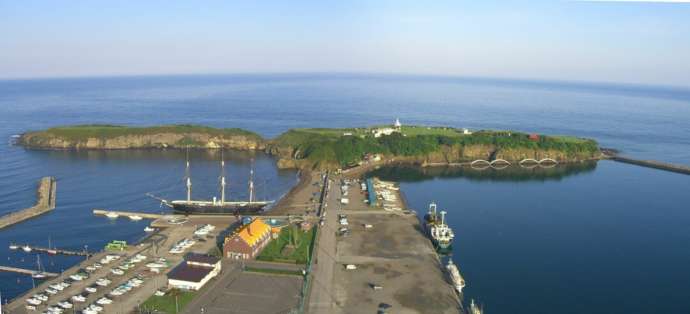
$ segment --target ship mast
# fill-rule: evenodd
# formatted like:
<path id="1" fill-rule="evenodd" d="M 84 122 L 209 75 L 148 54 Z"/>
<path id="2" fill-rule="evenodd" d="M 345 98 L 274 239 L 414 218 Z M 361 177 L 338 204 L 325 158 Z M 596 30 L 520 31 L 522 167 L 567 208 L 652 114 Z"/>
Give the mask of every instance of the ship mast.
<path id="1" fill-rule="evenodd" d="M 441 225 L 444 225 L 445 222 L 444 221 L 445 216 L 446 212 L 447 211 L 440 211 L 441 217 Z"/>
<path id="2" fill-rule="evenodd" d="M 187 146 L 186 157 L 186 165 L 185 176 L 186 180 L 187 198 L 187 203 L 191 203 L 191 190 L 192 186 L 190 174 L 190 168 L 189 153 L 189 149 Z"/>
<path id="3" fill-rule="evenodd" d="M 250 204 L 253 200 L 254 189 L 253 176 L 254 172 L 253 167 L 253 158 L 251 161 L 250 175 L 249 182 L 249 202 Z"/>
<path id="4" fill-rule="evenodd" d="M 222 206 L 225 202 L 225 191 L 226 187 L 225 172 L 225 165 L 223 155 L 223 151 L 221 148 L 221 176 L 220 180 L 221 190 L 221 204 Z"/>

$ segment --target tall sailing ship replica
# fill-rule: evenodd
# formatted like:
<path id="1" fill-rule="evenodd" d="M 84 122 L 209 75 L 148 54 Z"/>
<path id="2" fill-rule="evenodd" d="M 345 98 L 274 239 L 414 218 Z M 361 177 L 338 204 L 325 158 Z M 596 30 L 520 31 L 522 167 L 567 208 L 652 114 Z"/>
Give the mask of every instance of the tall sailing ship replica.
<path id="1" fill-rule="evenodd" d="M 226 191 L 225 164 L 222 150 L 221 154 L 220 197 L 220 201 L 215 197 L 211 200 L 192 200 L 192 183 L 190 173 L 190 166 L 189 155 L 187 151 L 185 178 L 187 195 L 186 200 L 169 200 L 160 199 L 163 204 L 173 209 L 174 212 L 184 214 L 249 214 L 258 213 L 264 210 L 266 206 L 270 205 L 274 201 L 266 200 L 254 200 L 254 187 L 253 176 L 254 174 L 253 165 L 250 171 L 250 176 L 248 184 L 249 194 L 248 200 L 244 200 L 226 201 Z"/>

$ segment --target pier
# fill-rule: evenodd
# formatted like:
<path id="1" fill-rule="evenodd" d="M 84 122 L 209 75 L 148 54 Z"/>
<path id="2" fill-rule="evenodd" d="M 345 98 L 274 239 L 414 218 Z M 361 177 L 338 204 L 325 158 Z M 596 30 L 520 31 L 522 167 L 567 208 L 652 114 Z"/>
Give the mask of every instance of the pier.
<path id="1" fill-rule="evenodd" d="M 602 153 L 605 158 L 613 160 L 619 162 L 625 163 L 651 168 L 672 172 L 690 175 L 690 167 L 682 165 L 672 164 L 658 161 L 648 160 L 644 160 L 636 159 L 628 157 L 620 156 L 616 151 L 608 149 L 602 149 Z"/>
<path id="2" fill-rule="evenodd" d="M 17 250 L 23 250 L 24 247 L 30 248 L 30 251 L 26 253 L 38 252 L 50 254 L 54 255 L 61 254 L 59 255 L 82 256 L 90 256 L 94 254 L 85 250 L 79 251 L 55 248 L 49 248 L 37 246 L 23 245 L 25 246 L 20 246 Z"/>
<path id="3" fill-rule="evenodd" d="M 36 205 L 32 207 L 8 213 L 0 217 L 0 229 L 19 223 L 23 221 L 40 215 L 55 209 L 56 191 L 56 181 L 54 177 L 43 177 L 40 182 L 37 190 L 38 198 Z"/>
<path id="4" fill-rule="evenodd" d="M 9 272 L 19 273 L 21 274 L 32 275 L 40 273 L 46 276 L 51 277 L 56 277 L 60 275 L 56 273 L 44 272 L 39 272 L 39 271 L 20 268 L 7 266 L 0 266 L 0 271 Z"/>

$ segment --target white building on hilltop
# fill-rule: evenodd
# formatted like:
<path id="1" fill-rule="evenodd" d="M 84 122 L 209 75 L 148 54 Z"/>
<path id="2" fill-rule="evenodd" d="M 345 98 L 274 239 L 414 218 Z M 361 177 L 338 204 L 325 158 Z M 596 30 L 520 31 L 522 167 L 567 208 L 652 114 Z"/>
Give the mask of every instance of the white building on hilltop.
<path id="1" fill-rule="evenodd" d="M 399 133 L 401 132 L 401 128 L 402 126 L 398 118 L 397 120 L 397 117 L 392 127 L 376 128 L 371 131 L 373 134 L 375 138 L 377 138 L 383 135 L 390 135 L 394 133 Z"/>

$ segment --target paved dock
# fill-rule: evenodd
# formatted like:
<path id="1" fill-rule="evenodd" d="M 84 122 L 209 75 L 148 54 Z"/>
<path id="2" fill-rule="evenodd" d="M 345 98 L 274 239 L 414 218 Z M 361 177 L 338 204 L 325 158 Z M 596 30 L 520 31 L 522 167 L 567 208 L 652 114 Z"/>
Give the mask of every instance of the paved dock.
<path id="1" fill-rule="evenodd" d="M 392 212 L 368 206 L 364 203 L 365 197 L 357 182 L 350 186 L 347 205 L 340 204 L 341 192 L 339 179 L 334 178 L 327 200 L 327 211 L 316 249 L 312 289 L 309 297 L 307 313 L 377 313 L 382 303 L 392 307 L 386 312 L 395 313 L 462 313 L 462 306 L 459 297 L 447 280 L 438 257 L 431 243 L 420 231 L 420 223 L 415 214 L 404 209 L 404 203 L 400 194 L 397 205 L 403 209 Z M 347 214 L 351 235 L 346 237 L 336 235 L 340 226 L 338 222 L 338 214 Z M 344 267 L 348 264 L 355 264 L 358 269 L 348 270 Z M 364 224 L 372 224 L 373 228 L 365 228 Z M 374 291 L 374 285 L 381 288 Z"/>
<path id="2" fill-rule="evenodd" d="M 40 181 L 37 191 L 38 197 L 36 205 L 29 208 L 11 212 L 0 217 L 0 229 L 16 224 L 28 219 L 47 213 L 55 208 L 56 196 L 56 181 L 54 177 L 43 177 Z"/>

